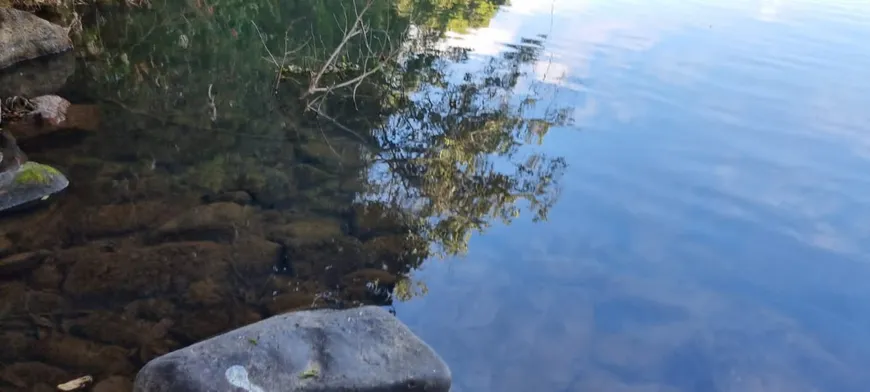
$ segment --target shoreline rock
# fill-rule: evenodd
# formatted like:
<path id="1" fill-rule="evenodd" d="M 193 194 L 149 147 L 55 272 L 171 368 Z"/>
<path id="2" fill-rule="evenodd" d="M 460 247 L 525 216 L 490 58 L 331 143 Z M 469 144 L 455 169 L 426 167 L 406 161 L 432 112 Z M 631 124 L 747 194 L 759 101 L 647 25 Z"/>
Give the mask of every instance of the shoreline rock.
<path id="1" fill-rule="evenodd" d="M 65 52 L 72 49 L 72 42 L 64 28 L 29 13 L 12 8 L 0 8 L 0 70 L 23 61 L 30 60 L 44 56 Z"/>
<path id="2" fill-rule="evenodd" d="M 226 333 L 154 359 L 144 366 L 135 379 L 134 392 L 160 392 L 169 391 L 210 392 L 235 391 L 239 388 L 251 391 L 321 391 L 396 392 L 411 391 L 448 392 L 451 384 L 451 373 L 447 366 L 437 354 L 391 314 L 379 307 L 369 306 L 344 310 L 325 310 L 303 311 L 273 317 Z"/>
<path id="3" fill-rule="evenodd" d="M 72 49 L 72 42 L 64 28 L 26 12 L 10 8 L 0 8 L 0 69 L 25 61 L 49 55 L 61 53 Z"/>

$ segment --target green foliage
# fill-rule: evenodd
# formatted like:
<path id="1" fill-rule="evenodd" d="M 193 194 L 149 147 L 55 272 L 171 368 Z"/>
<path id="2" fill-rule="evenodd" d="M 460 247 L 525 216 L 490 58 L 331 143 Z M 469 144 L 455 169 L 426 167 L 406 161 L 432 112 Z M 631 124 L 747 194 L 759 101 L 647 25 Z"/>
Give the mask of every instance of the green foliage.
<path id="1" fill-rule="evenodd" d="M 420 281 L 414 281 L 409 278 L 403 278 L 397 282 L 393 290 L 393 297 L 400 301 L 407 301 L 415 297 L 422 296 L 428 294 L 428 288 L 424 282 Z"/>

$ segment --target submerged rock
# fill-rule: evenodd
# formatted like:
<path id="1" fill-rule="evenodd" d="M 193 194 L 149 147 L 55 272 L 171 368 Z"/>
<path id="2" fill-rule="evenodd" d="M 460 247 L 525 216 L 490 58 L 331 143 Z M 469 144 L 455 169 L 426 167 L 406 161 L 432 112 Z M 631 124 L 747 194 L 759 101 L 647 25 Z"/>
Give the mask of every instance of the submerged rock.
<path id="1" fill-rule="evenodd" d="M 335 219 L 325 218 L 299 218 L 290 223 L 269 228 L 267 234 L 267 238 L 278 243 L 285 245 L 299 246 L 317 244 L 328 242 L 338 237 L 344 236 L 340 221 Z"/>
<path id="2" fill-rule="evenodd" d="M 35 109 L 32 115 L 37 116 L 41 120 L 53 126 L 57 126 L 66 121 L 67 112 L 70 107 L 70 102 L 65 99 L 55 95 L 46 95 L 31 99 L 31 103 L 34 105 Z"/>
<path id="3" fill-rule="evenodd" d="M 76 368 L 96 373 L 103 372 L 110 374 L 132 374 L 135 368 L 128 358 L 128 350 L 118 346 L 105 345 L 89 341 L 68 335 L 57 333 L 35 342 L 33 346 L 34 353 L 48 362 L 68 368 Z"/>
<path id="4" fill-rule="evenodd" d="M 57 290 L 63 280 L 64 276 L 57 266 L 52 263 L 44 263 L 33 271 L 31 274 L 29 283 L 34 289 L 49 290 Z"/>
<path id="5" fill-rule="evenodd" d="M 240 230 L 248 229 L 252 222 L 248 221 L 254 209 L 228 202 L 220 202 L 206 205 L 198 206 L 185 213 L 181 214 L 155 230 L 149 240 L 154 243 L 166 241 L 231 241 L 238 237 Z"/>
<path id="6" fill-rule="evenodd" d="M 14 250 L 15 244 L 5 235 L 0 235 L 0 257 L 10 254 Z"/>
<path id="7" fill-rule="evenodd" d="M 68 79 L 75 71 L 75 55 L 71 52 L 23 62 L 8 68 L 0 70 L 0 97 L 12 97 L 16 96 L 27 97 L 34 97 L 57 92 L 65 85 Z"/>
<path id="8" fill-rule="evenodd" d="M 305 311 L 277 316 L 218 336 L 152 360 L 136 376 L 134 392 L 187 391 L 191 392 L 248 390 L 253 391 L 428 391 L 437 392 L 450 390 L 451 372 L 438 355 L 392 315 L 379 307 L 365 307 L 338 311 L 334 310 Z"/>
<path id="9" fill-rule="evenodd" d="M 0 259 L 0 276 L 20 273 L 29 271 L 38 267 L 49 254 L 49 252 L 43 251 L 34 251 L 13 255 Z"/>
<path id="10" fill-rule="evenodd" d="M 32 343 L 35 338 L 29 336 L 25 332 L 17 331 L 5 330 L 0 333 L 0 347 L 4 347 L 0 352 L 0 361 L 7 363 L 11 361 L 19 360 L 29 354 Z"/>
<path id="11" fill-rule="evenodd" d="M 29 13 L 11 8 L 0 8 L 0 69 L 7 67 L 22 61 L 34 59 L 39 57 L 67 51 L 72 49 L 72 43 L 65 29 Z"/>
<path id="12" fill-rule="evenodd" d="M 100 122 L 100 114 L 99 109 L 96 105 L 82 104 L 72 104 L 65 99 L 55 95 L 44 95 L 29 100 L 30 111 L 4 124 L 5 128 L 13 134 L 24 143 L 34 144 L 39 143 L 38 139 L 58 136 L 55 132 L 62 131 L 98 131 Z"/>
<path id="13" fill-rule="evenodd" d="M 239 239 L 235 244 L 220 244 L 212 242 L 189 242 L 169 243 L 148 247 L 120 248 L 111 252 L 105 252 L 99 247 L 88 246 L 66 249 L 56 254 L 56 262 L 63 266 L 69 265 L 67 276 L 62 285 L 64 292 L 78 298 L 102 298 L 147 297 L 165 295 L 179 295 L 189 290 L 191 283 L 209 277 L 226 290 L 233 286 L 229 283 L 236 279 L 249 279 L 262 282 L 263 277 L 271 272 L 280 251 L 279 245 L 259 239 Z M 224 298 L 229 299 L 229 293 Z"/>
<path id="14" fill-rule="evenodd" d="M 50 166 L 31 161 L 24 163 L 17 167 L 0 173 L 0 212 L 43 200 L 67 187 L 69 183 L 67 178 L 58 170 Z"/>
<path id="15" fill-rule="evenodd" d="M 133 390 L 133 386 L 131 381 L 127 377 L 113 376 L 99 382 L 93 387 L 92 392 L 128 392 Z"/>
<path id="16" fill-rule="evenodd" d="M 29 386 L 33 386 L 41 382 L 46 382 L 54 384 L 66 381 L 71 377 L 65 370 L 40 362 L 34 362 L 18 362 L 4 367 L 0 373 L 0 379 L 19 388 L 25 388 Z"/>
<path id="17" fill-rule="evenodd" d="M 268 311 L 272 314 L 279 314 L 302 308 L 310 307 L 316 302 L 316 297 L 314 294 L 294 292 L 282 294 L 270 298 L 265 301 L 265 305 Z"/>
<path id="18" fill-rule="evenodd" d="M 186 206 L 173 203 L 166 203 L 162 201 L 143 201 L 139 202 L 103 205 L 99 207 L 85 209 L 78 223 L 77 231 L 91 238 L 126 234 L 141 230 L 159 226 L 169 217 L 177 215 Z"/>

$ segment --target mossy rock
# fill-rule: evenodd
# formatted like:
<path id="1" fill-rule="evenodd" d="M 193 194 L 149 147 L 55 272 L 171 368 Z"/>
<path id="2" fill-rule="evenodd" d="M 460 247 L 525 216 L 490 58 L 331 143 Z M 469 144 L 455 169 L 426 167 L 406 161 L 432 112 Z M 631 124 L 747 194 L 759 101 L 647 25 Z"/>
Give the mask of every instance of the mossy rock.
<path id="1" fill-rule="evenodd" d="M 16 184 L 26 186 L 34 185 L 41 186 L 49 185 L 56 181 L 57 177 L 65 177 L 58 170 L 50 166 L 41 164 L 34 162 L 27 162 L 21 166 L 13 178 L 13 182 Z"/>
<path id="2" fill-rule="evenodd" d="M 69 183 L 67 178 L 58 170 L 50 166 L 31 161 L 23 164 L 16 169 L 0 173 L 0 212 L 43 200 L 67 187 Z"/>

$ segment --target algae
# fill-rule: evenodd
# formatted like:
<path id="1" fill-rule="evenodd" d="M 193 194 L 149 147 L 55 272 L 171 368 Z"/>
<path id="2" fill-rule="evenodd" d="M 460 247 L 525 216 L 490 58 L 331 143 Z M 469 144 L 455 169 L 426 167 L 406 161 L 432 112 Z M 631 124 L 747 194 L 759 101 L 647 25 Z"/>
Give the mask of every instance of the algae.
<path id="1" fill-rule="evenodd" d="M 63 176 L 61 172 L 50 166 L 41 164 L 34 162 L 25 162 L 20 168 L 13 180 L 14 183 L 21 185 L 46 185 L 52 183 L 56 177 Z"/>
<path id="2" fill-rule="evenodd" d="M 299 379 L 306 379 L 315 378 L 320 375 L 320 367 L 318 363 L 311 362 L 306 369 L 302 371 L 299 375 Z"/>

